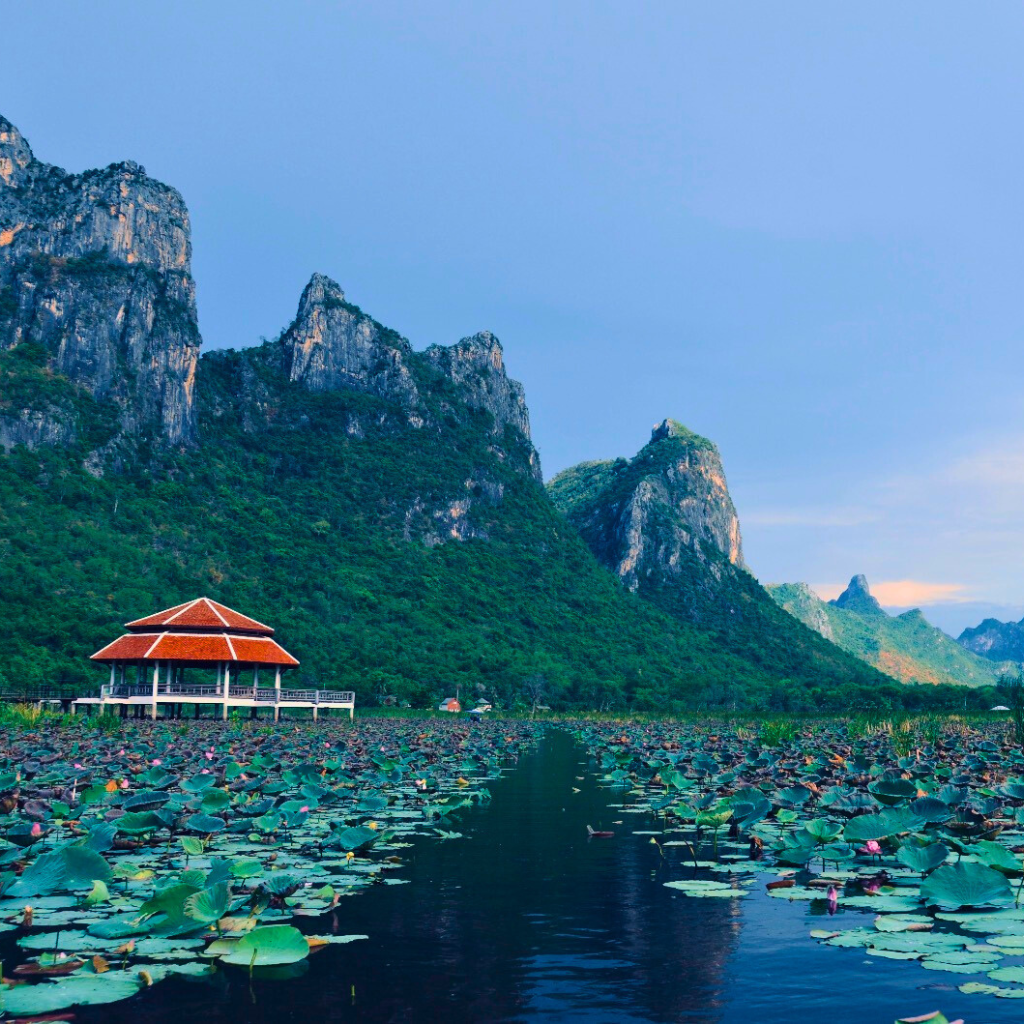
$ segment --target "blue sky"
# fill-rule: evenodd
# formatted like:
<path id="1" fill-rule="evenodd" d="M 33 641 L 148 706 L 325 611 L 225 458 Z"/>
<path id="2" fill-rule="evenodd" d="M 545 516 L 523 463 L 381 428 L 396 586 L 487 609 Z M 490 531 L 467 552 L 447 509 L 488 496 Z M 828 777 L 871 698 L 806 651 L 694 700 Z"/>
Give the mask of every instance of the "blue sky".
<path id="1" fill-rule="evenodd" d="M 509 369 L 526 384 L 535 436 L 548 475 L 577 461 L 634 453 L 654 422 L 671 415 L 719 443 L 743 526 L 748 562 L 763 581 L 804 580 L 828 589 L 863 571 L 896 604 L 925 604 L 951 629 L 976 619 L 980 601 L 1024 612 L 1024 368 L 1021 360 L 1024 145 L 1024 9 L 1017 4 L 466 4 L 190 3 L 139 5 L 90 0 L 90 4 L 6 5 L 0 110 L 24 131 L 39 158 L 76 170 L 130 157 L 181 190 L 190 206 L 202 333 L 208 347 L 248 345 L 288 323 L 308 275 L 320 270 L 339 280 L 351 299 L 422 347 L 490 328 L 503 340 Z"/>

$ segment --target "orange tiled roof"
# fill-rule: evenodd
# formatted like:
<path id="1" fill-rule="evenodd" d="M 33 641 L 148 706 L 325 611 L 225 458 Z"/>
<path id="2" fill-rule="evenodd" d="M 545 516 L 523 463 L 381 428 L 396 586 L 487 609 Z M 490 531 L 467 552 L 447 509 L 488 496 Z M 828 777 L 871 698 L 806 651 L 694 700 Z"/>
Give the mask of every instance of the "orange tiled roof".
<path id="1" fill-rule="evenodd" d="M 188 631 L 199 630 L 214 631 L 229 630 L 266 636 L 274 634 L 272 628 L 206 597 L 201 597 L 126 624 L 131 632 L 141 632 L 159 627 L 168 631 Z"/>
<path id="2" fill-rule="evenodd" d="M 91 660 L 103 662 L 120 661 L 154 661 L 237 662 L 249 664 L 278 665 L 285 667 L 297 666 L 299 662 L 270 637 L 234 634 L 225 631 L 220 633 L 187 633 L 159 632 L 126 634 L 91 656 Z"/>

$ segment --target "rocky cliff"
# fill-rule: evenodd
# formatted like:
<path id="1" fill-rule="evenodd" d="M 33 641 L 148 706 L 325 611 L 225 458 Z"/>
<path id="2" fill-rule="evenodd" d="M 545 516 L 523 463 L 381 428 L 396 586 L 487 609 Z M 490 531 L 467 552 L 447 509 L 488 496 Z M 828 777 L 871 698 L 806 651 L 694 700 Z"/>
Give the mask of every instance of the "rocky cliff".
<path id="1" fill-rule="evenodd" d="M 943 632 L 930 624 L 919 610 L 913 609 L 898 616 L 890 616 L 872 595 L 866 576 L 857 574 L 838 598 L 825 603 L 804 583 L 768 585 L 768 591 L 780 606 L 806 625 L 853 655 L 900 681 L 930 684 L 991 685 L 997 681 L 1001 668 L 966 651 Z"/>
<path id="2" fill-rule="evenodd" d="M 1024 662 L 1024 620 L 1017 622 L 1002 622 L 993 618 L 984 619 L 977 627 L 965 629 L 957 640 L 963 647 L 982 658 L 1001 663 L 1009 662 L 1018 665 Z"/>
<path id="3" fill-rule="evenodd" d="M 138 164 L 124 163 L 74 176 L 37 160 L 19 130 L 0 117 L 0 379 L 8 382 L 0 397 L 0 446 L 73 443 L 85 439 L 87 448 L 120 437 L 189 445 L 197 441 L 197 389 L 200 337 L 197 324 L 187 209 L 178 192 L 148 177 Z M 227 397 L 250 430 L 263 429 L 281 405 L 285 388 L 292 384 L 309 393 L 359 392 L 385 401 L 389 410 L 350 416 L 350 435 L 364 433 L 369 419 L 384 417 L 408 427 L 441 429 L 445 421 L 477 413 L 499 459 L 524 457 L 528 474 L 540 480 L 540 461 L 530 441 L 529 416 L 522 387 L 506 375 L 501 344 L 489 331 L 417 353 L 406 339 L 362 312 L 328 276 L 314 274 L 303 292 L 292 325 L 274 342 L 248 349 L 237 366 L 236 390 Z M 22 386 L 26 372 L 36 376 L 31 388 Z"/>
<path id="4" fill-rule="evenodd" d="M 727 486 L 721 460 L 715 445 L 668 418 L 654 428 L 650 443 L 633 459 L 581 464 L 554 477 L 548 491 L 558 507 L 571 517 L 598 556 L 615 571 L 629 589 L 635 592 L 646 578 L 684 574 L 693 560 L 703 565 L 710 575 L 720 578 L 724 564 L 744 568 L 739 522 Z"/>
<path id="5" fill-rule="evenodd" d="M 0 353 L 23 345 L 45 353 L 45 369 L 116 411 L 114 433 L 176 444 L 193 442 L 196 430 L 194 388 L 200 341 L 191 268 L 189 214 L 179 193 L 147 176 L 143 167 L 129 161 L 75 175 L 36 159 L 24 137 L 10 122 L 0 116 Z M 73 402 L 62 401 L 53 393 L 38 397 L 34 407 L 16 407 L 0 394 L 0 441 L 1 445 L 71 442 L 83 429 Z"/>
<path id="6" fill-rule="evenodd" d="M 379 323 L 347 300 L 341 286 L 325 275 L 315 273 L 301 295 L 295 319 L 277 340 L 236 352 L 210 352 L 200 361 L 200 402 L 210 406 L 213 421 L 238 416 L 248 432 L 264 429 L 287 409 L 301 421 L 316 403 L 295 398 L 295 391 L 309 396 L 353 393 L 380 401 L 349 406 L 344 431 L 353 438 L 378 428 L 426 430 L 439 437 L 455 424 L 470 425 L 488 437 L 491 454 L 541 481 L 540 459 L 531 441 L 528 410 L 522 385 L 508 377 L 499 340 L 486 331 L 447 347 L 434 346 L 417 353 L 403 336 Z M 229 387 L 203 389 L 225 370 L 233 376 Z M 467 490 L 495 494 L 484 481 L 467 481 Z M 456 519 L 455 534 L 465 528 L 466 519 L 454 505 L 448 510 Z"/>
<path id="7" fill-rule="evenodd" d="M 783 613 L 745 567 L 738 516 L 728 490 L 720 454 L 713 443 L 670 419 L 655 426 L 649 443 L 633 458 L 584 463 L 559 474 L 548 483 L 548 491 L 555 504 L 579 531 L 592 551 L 628 588 L 678 618 L 708 631 L 723 648 L 759 664 L 779 680 L 815 672 L 823 681 L 853 672 L 868 686 L 884 681 L 875 672 L 853 670 L 853 659 Z"/>

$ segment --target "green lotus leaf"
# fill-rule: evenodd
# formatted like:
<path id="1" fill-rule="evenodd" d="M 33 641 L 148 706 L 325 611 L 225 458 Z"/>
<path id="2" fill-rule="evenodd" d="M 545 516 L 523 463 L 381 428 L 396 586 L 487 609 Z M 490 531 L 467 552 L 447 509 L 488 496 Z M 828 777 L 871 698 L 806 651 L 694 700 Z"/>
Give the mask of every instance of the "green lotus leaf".
<path id="1" fill-rule="evenodd" d="M 804 786 L 797 785 L 775 792 L 772 797 L 772 802 L 777 806 L 788 809 L 795 809 L 800 807 L 810 798 L 810 791 Z"/>
<path id="2" fill-rule="evenodd" d="M 983 864 L 1009 876 L 1019 876 L 1022 872 L 1022 859 L 1000 844 L 989 840 L 980 840 L 973 844 L 973 850 Z"/>
<path id="3" fill-rule="evenodd" d="M 202 890 L 187 897 L 184 902 L 184 910 L 186 915 L 194 920 L 206 923 L 211 923 L 217 921 L 226 914 L 229 905 L 230 897 L 229 887 L 226 882 L 220 882 L 210 887 Z"/>
<path id="4" fill-rule="evenodd" d="M 880 840 L 891 834 L 891 823 L 881 814 L 867 814 L 852 818 L 845 827 L 843 835 L 846 842 L 857 844 L 861 844 L 870 840 Z"/>
<path id="5" fill-rule="evenodd" d="M 289 965 L 305 959 L 309 952 L 309 944 L 301 932 L 289 925 L 270 925 L 258 927 L 235 942 L 230 950 L 220 955 L 221 962 L 245 967 L 259 967 Z"/>
<path id="6" fill-rule="evenodd" d="M 206 844 L 203 840 L 197 837 L 189 836 L 179 837 L 179 841 L 185 854 L 189 856 L 200 856 L 204 853 Z"/>
<path id="7" fill-rule="evenodd" d="M 186 822 L 186 827 L 194 832 L 202 834 L 210 834 L 222 831 L 226 826 L 226 822 L 223 818 L 203 813 L 197 813 L 189 817 Z"/>
<path id="8" fill-rule="evenodd" d="M 141 988 L 142 982 L 136 977 L 112 971 L 104 974 L 78 975 L 33 985 L 23 985 L 3 988 L 3 1007 L 7 1014 L 13 1016 L 34 1016 L 48 1014 L 77 1005 L 85 1006 L 106 1004 L 131 997 Z"/>
<path id="9" fill-rule="evenodd" d="M 115 820 L 114 824 L 118 832 L 130 835 L 140 835 L 152 832 L 165 827 L 163 820 L 151 811 L 143 811 L 139 812 L 129 811 Z"/>
<path id="10" fill-rule="evenodd" d="M 927 903 L 946 909 L 958 909 L 964 907 L 1006 906 L 1013 903 L 1013 894 L 1006 877 L 993 869 L 978 863 L 959 862 L 955 864 L 940 866 L 925 879 L 921 886 L 921 896 Z"/>
<path id="11" fill-rule="evenodd" d="M 902 932 L 914 929 L 919 929 L 923 926 L 929 929 L 934 925 L 933 919 L 927 915 L 915 914 L 890 914 L 877 917 L 873 925 L 877 930 L 887 932 Z"/>
<path id="12" fill-rule="evenodd" d="M 839 823 L 823 819 L 815 819 L 808 822 L 802 827 L 816 843 L 828 843 L 836 839 L 843 830 L 843 826 Z"/>
<path id="13" fill-rule="evenodd" d="M 1018 984 L 1024 984 L 1024 967 L 1020 966 L 1005 967 L 998 968 L 988 972 L 988 976 L 996 981 Z"/>
<path id="14" fill-rule="evenodd" d="M 899 862 L 914 871 L 923 874 L 933 870 L 943 864 L 948 856 L 948 849 L 943 843 L 920 844 L 911 841 L 903 843 L 897 852 L 896 857 Z"/>
<path id="15" fill-rule="evenodd" d="M 237 878 L 249 878 L 263 873 L 264 869 L 262 863 L 256 858 L 249 857 L 247 858 L 241 858 L 230 864 L 230 874 Z"/>
<path id="16" fill-rule="evenodd" d="M 155 894 L 143 903 L 139 909 L 139 917 L 146 918 L 161 915 L 160 929 L 173 929 L 188 924 L 196 924 L 188 915 L 185 906 L 188 898 L 201 890 L 196 886 L 185 884 L 173 884 Z"/>

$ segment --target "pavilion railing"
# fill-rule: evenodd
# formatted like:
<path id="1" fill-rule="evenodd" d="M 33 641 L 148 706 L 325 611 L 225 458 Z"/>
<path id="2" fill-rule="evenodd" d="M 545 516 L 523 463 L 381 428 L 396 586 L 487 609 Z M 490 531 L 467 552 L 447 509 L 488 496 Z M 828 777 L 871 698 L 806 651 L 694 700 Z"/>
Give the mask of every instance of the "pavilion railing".
<path id="1" fill-rule="evenodd" d="M 303 689 L 280 689 L 248 685 L 230 684 L 228 698 L 240 698 L 273 705 L 279 702 L 299 702 L 317 705 L 354 705 L 355 694 L 351 691 Z M 217 685 L 159 682 L 157 688 L 157 698 L 177 697 L 187 704 L 191 698 L 224 699 L 223 689 Z M 122 683 L 106 684 L 101 685 L 101 699 L 152 698 L 153 694 L 152 684 Z"/>
<path id="2" fill-rule="evenodd" d="M 317 691 L 318 703 L 325 704 L 354 704 L 355 698 L 355 693 L 351 691 L 323 690 Z"/>

